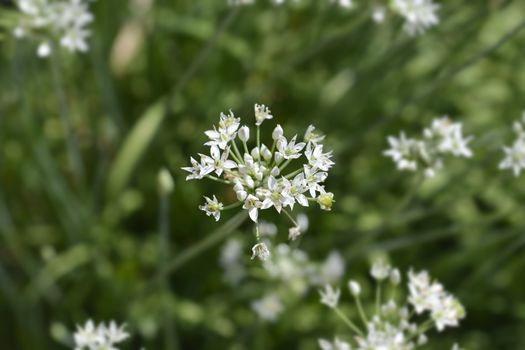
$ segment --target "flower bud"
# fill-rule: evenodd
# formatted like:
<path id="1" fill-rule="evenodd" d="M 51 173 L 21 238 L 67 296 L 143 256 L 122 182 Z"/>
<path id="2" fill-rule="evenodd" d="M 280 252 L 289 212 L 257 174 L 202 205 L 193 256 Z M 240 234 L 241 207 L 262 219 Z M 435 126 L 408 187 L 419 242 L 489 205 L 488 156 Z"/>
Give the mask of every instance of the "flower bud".
<path id="1" fill-rule="evenodd" d="M 272 157 L 272 154 L 270 150 L 263 144 L 261 147 L 260 152 L 265 161 L 269 162 Z"/>
<path id="2" fill-rule="evenodd" d="M 282 154 L 283 153 L 277 152 L 276 152 L 274 157 L 275 161 L 275 162 L 277 165 L 281 163 L 282 162 L 284 158 Z"/>
<path id="3" fill-rule="evenodd" d="M 238 132 L 238 136 L 239 138 L 242 142 L 246 142 L 249 140 L 250 134 L 250 129 L 246 126 L 242 126 L 239 130 Z"/>
<path id="4" fill-rule="evenodd" d="M 389 275 L 391 267 L 385 261 L 381 260 L 376 260 L 373 264 L 370 272 L 372 277 L 377 280 L 380 281 L 386 279 Z"/>
<path id="5" fill-rule="evenodd" d="M 272 133 L 272 138 L 275 142 L 276 141 L 282 136 L 283 136 L 283 131 L 282 127 L 278 124 L 274 129 Z"/>
<path id="6" fill-rule="evenodd" d="M 275 177 L 279 176 L 280 172 L 280 169 L 276 166 L 274 167 L 273 167 L 270 174 Z"/>
<path id="7" fill-rule="evenodd" d="M 333 201 L 334 203 L 333 196 L 334 196 L 333 193 L 329 192 L 325 193 L 323 193 L 318 196 L 317 201 L 321 208 L 322 209 L 328 211 L 330 211 L 332 207 Z"/>
<path id="8" fill-rule="evenodd" d="M 353 296 L 357 296 L 360 294 L 361 290 L 361 288 L 359 283 L 353 280 L 351 280 L 348 282 L 348 286 L 350 291 Z"/>
<path id="9" fill-rule="evenodd" d="M 252 155 L 253 159 L 258 160 L 260 157 L 260 152 L 258 147 L 254 147 L 256 148 L 253 148 L 251 152 L 251 157 Z"/>
<path id="10" fill-rule="evenodd" d="M 158 190 L 160 195 L 164 197 L 165 196 L 167 196 L 174 191 L 174 184 L 173 179 L 171 175 L 167 169 L 163 168 L 159 171 L 157 180 L 158 184 Z"/>
<path id="11" fill-rule="evenodd" d="M 389 275 L 390 281 L 393 285 L 397 285 L 399 284 L 401 280 L 401 276 L 400 271 L 396 268 L 395 268 L 390 271 L 390 277 Z"/>

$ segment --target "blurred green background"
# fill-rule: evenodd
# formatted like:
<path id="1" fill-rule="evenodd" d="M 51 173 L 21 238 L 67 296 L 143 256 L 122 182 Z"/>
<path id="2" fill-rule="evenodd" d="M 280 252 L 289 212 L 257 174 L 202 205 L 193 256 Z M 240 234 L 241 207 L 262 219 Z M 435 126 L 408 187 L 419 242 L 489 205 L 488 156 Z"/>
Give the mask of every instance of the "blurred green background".
<path id="1" fill-rule="evenodd" d="M 345 336 L 347 329 L 319 301 L 315 288 L 289 302 L 277 322 L 261 322 L 249 307 L 252 301 L 283 286 L 264 277 L 259 262 L 249 260 L 253 226 L 247 222 L 228 235 L 245 241 L 245 265 L 251 274 L 237 286 L 225 284 L 219 260 L 221 240 L 160 280 L 157 273 L 208 236 L 235 213 L 225 213 L 218 224 L 197 209 L 204 195 L 232 198 L 230 189 L 208 181 L 186 182 L 180 167 L 189 165 L 189 156 L 204 151 L 205 132 L 230 108 L 248 124 L 252 123 L 254 102 L 268 104 L 275 118 L 263 128 L 263 135 L 269 135 L 274 122 L 283 125 L 288 134 L 303 132 L 310 123 L 327 133 L 326 147 L 334 149 L 336 166 L 331 170 L 327 185 L 337 201 L 331 213 L 309 207 L 310 228 L 298 246 L 314 261 L 323 261 L 332 249 L 339 249 L 347 267 L 341 286 L 349 278 L 367 279 L 370 256 L 381 251 L 400 269 L 427 269 L 464 303 L 468 315 L 459 328 L 432 334 L 429 349 L 446 349 L 456 340 L 467 349 L 525 349 L 525 252 L 524 180 L 498 170 L 502 145 L 512 141 L 511 126 L 525 108 L 525 2 L 497 0 L 442 1 L 441 24 L 421 37 L 411 38 L 402 31 L 399 19 L 391 16 L 380 26 L 371 21 L 368 1 L 359 1 L 356 8 L 348 12 L 318 0 L 275 8 L 265 3 L 243 8 L 228 8 L 222 1 L 102 0 L 92 3 L 95 20 L 88 54 L 72 56 L 62 51 L 47 60 L 37 59 L 32 41 L 15 41 L 6 29 L 1 33 L 0 50 L 0 342 L 5 349 L 66 349 L 69 331 L 88 318 L 126 322 L 133 337 L 123 349 L 317 349 L 317 337 Z M 476 135 L 471 145 L 475 155 L 472 160 L 451 160 L 437 177 L 421 184 L 413 174 L 397 172 L 393 163 L 382 155 L 388 136 L 403 130 L 415 136 L 434 118 L 445 114 L 464 124 L 465 135 Z M 156 174 L 165 166 L 175 179 L 175 190 L 164 204 L 159 199 Z M 271 211 L 262 217 L 278 226 L 275 244 L 287 241 L 288 223 Z M 352 302 L 345 286 L 342 300 L 345 310 L 352 314 Z M 67 142 L 78 145 L 78 158 L 69 158 Z M 69 142 L 62 121 L 69 121 L 73 137 Z M 165 114 L 158 105 L 166 101 Z"/>

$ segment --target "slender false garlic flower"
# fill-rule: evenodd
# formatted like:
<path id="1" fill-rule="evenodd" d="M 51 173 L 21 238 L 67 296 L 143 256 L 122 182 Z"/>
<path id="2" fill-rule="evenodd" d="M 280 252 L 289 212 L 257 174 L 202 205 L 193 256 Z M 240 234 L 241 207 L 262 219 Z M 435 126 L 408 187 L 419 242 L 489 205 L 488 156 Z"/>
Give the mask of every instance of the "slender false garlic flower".
<path id="1" fill-rule="evenodd" d="M 431 278 L 427 271 L 415 272 L 411 269 L 408 273 L 407 297 L 402 301 L 391 298 L 385 302 L 382 299 L 381 288 L 384 282 L 389 283 L 392 290 L 391 295 L 396 295 L 401 281 L 401 275 L 399 271 L 382 261 L 377 261 L 373 265 L 370 273 L 377 283 L 375 298 L 375 312 L 371 317 L 365 313 L 361 303 L 361 287 L 358 281 L 350 280 L 348 284 L 349 290 L 354 299 L 360 317 L 361 327 L 348 318 L 338 307 L 340 291 L 328 285 L 321 293 L 321 303 L 325 304 L 334 310 L 345 322 L 354 334 L 350 342 L 341 341 L 338 337 L 334 342 L 319 338 L 319 344 L 322 350 L 337 349 L 355 349 L 359 350 L 380 349 L 410 350 L 419 348 L 428 342 L 427 332 L 434 328 L 439 332 L 449 327 L 459 327 L 459 321 L 465 317 L 465 311 L 462 305 L 454 296 L 447 292 L 441 284 Z M 425 316 L 428 320 L 420 322 L 421 316 Z M 459 349 L 456 343 L 452 349 Z"/>
<path id="2" fill-rule="evenodd" d="M 238 201 L 229 205 L 224 205 L 215 197 L 205 197 L 205 203 L 199 208 L 219 222 L 222 211 L 242 206 L 256 226 L 256 234 L 257 244 L 252 248 L 253 256 L 263 260 L 269 259 L 270 253 L 266 243 L 260 241 L 258 221 L 260 211 L 273 208 L 279 213 L 284 213 L 294 225 L 289 232 L 290 239 L 296 239 L 303 230 L 289 212 L 296 204 L 307 207 L 311 201 L 318 203 L 321 209 L 330 211 L 334 201 L 332 193 L 326 191 L 323 184 L 328 175 L 328 171 L 334 164 L 331 151 L 325 152 L 323 144 L 324 136 L 318 133 L 312 125 L 308 127 L 301 141 L 296 135 L 289 139 L 284 134 L 283 128 L 277 124 L 271 135 L 272 143 L 269 147 L 261 141 L 260 126 L 265 120 L 273 119 L 271 112 L 266 106 L 256 104 L 254 109 L 255 115 L 255 145 L 249 147 L 249 141 L 254 139 L 252 130 L 246 125 L 241 126 L 240 118 L 236 118 L 231 111 L 227 114 L 221 113 L 218 125 L 204 133 L 210 139 L 205 144 L 210 150 L 209 154 L 199 154 L 199 160 L 190 158 L 191 166 L 181 168 L 190 173 L 185 180 L 193 180 L 207 178 L 231 186 L 236 194 Z M 294 171 L 287 168 L 295 163 Z"/>
<path id="3" fill-rule="evenodd" d="M 97 325 L 91 320 L 88 320 L 83 327 L 77 325 L 77 330 L 74 335 L 75 350 L 105 350 L 109 349 L 114 350 L 120 350 L 115 345 L 129 338 L 130 335 L 124 330 L 125 325 L 118 326 L 113 320 L 107 326 L 104 322 Z"/>
<path id="4" fill-rule="evenodd" d="M 525 169 L 525 132 L 524 128 L 525 120 L 525 112 L 523 112 L 522 119 L 521 121 L 516 121 L 513 126 L 513 130 L 516 135 L 516 138 L 510 147 L 504 146 L 503 151 L 505 155 L 504 159 L 500 162 L 499 167 L 501 169 L 512 169 L 515 177 L 518 177 L 521 173 L 522 169 Z"/>
<path id="5" fill-rule="evenodd" d="M 393 0 L 391 3 L 391 7 L 393 11 L 403 17 L 404 21 L 403 29 L 411 36 L 422 34 L 430 28 L 439 24 L 439 19 L 437 12 L 441 5 L 435 3 L 431 0 Z"/>
<path id="6" fill-rule="evenodd" d="M 468 146 L 473 137 L 464 137 L 462 131 L 462 124 L 457 122 L 452 122 L 446 115 L 445 117 L 434 119 L 430 127 L 423 130 L 423 136 L 420 138 L 407 138 L 404 132 L 401 132 L 399 137 L 389 136 L 387 139 L 391 148 L 383 152 L 384 155 L 391 158 L 396 164 L 399 170 L 415 172 L 422 168 L 426 177 L 434 177 L 437 171 L 443 167 L 444 156 L 450 156 L 470 158 L 473 154 L 471 150 Z"/>
<path id="7" fill-rule="evenodd" d="M 84 52 L 88 51 L 88 47 L 87 39 L 90 35 L 89 25 L 93 20 L 93 16 L 89 9 L 88 3 L 92 0 L 16 0 L 18 11 L 14 16 L 13 29 L 14 36 L 19 39 L 26 38 L 31 38 L 39 41 L 40 43 L 37 49 L 37 53 L 39 57 L 45 57 L 49 56 L 52 50 L 52 43 L 57 42 L 70 52 Z"/>

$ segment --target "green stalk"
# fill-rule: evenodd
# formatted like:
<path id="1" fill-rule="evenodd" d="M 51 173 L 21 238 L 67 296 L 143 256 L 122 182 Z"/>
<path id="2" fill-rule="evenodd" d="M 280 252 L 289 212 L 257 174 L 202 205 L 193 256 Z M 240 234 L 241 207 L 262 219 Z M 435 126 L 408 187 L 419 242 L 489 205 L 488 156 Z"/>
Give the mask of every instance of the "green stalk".
<path id="1" fill-rule="evenodd" d="M 162 270 L 158 275 L 159 279 L 178 270 L 189 262 L 196 258 L 207 250 L 220 242 L 237 229 L 246 219 L 249 211 L 243 210 L 231 218 L 224 224 L 203 239 L 174 257 L 170 262 L 166 264 Z"/>
<path id="2" fill-rule="evenodd" d="M 51 62 L 55 91 L 60 109 L 59 115 L 65 134 L 69 160 L 71 167 L 76 179 L 83 181 L 84 177 L 84 169 L 77 141 L 72 129 L 69 109 L 68 111 L 67 101 L 60 64 L 58 48 L 54 47 Z"/>
<path id="3" fill-rule="evenodd" d="M 336 313 L 349 327 L 350 328 L 359 335 L 363 336 L 363 332 L 348 318 L 347 317 L 338 307 L 335 307 L 333 308 Z"/>

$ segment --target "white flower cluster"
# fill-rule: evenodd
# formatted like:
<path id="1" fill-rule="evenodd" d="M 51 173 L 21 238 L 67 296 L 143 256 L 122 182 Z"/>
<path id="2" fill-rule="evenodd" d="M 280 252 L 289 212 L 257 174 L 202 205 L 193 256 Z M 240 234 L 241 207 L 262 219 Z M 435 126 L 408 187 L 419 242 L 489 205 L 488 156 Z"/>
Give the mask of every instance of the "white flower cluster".
<path id="1" fill-rule="evenodd" d="M 248 147 L 251 131 L 248 126 L 241 126 L 240 121 L 231 111 L 227 114 L 221 113 L 218 125 L 204 133 L 210 140 L 204 144 L 210 147 L 210 155 L 200 154 L 200 161 L 190 158 L 192 166 L 181 168 L 190 173 L 185 180 L 201 179 L 205 177 L 232 186 L 239 202 L 224 206 L 214 195 L 213 198 L 205 197 L 205 204 L 198 207 L 218 222 L 222 211 L 240 206 L 249 213 L 249 217 L 256 223 L 257 240 L 259 241 L 258 224 L 259 211 L 274 208 L 279 213 L 284 212 L 295 226 L 290 232 L 290 239 L 295 239 L 301 233 L 300 226 L 292 217 L 287 208 L 293 210 L 295 204 L 308 207 L 310 202 L 317 202 L 322 210 L 330 210 L 334 201 L 332 193 L 326 192 L 323 184 L 328 175 L 328 171 L 334 164 L 331 151 L 325 152 L 322 142 L 325 136 L 318 134 L 313 126 L 308 127 L 301 142 L 297 141 L 297 135 L 287 139 L 281 126 L 277 124 L 272 133 L 273 144 L 269 148 L 260 140 L 260 126 L 265 120 L 272 119 L 273 115 L 266 106 L 256 104 L 254 109 L 256 123 L 256 145 L 250 149 Z M 269 256 L 269 251 L 265 243 L 258 243 L 252 248 L 253 256 L 265 261 Z M 302 163 L 292 171 L 285 174 L 285 169 L 294 161 Z"/>
<path id="2" fill-rule="evenodd" d="M 338 308 L 341 290 L 328 285 L 320 291 L 322 303 L 335 310 L 345 321 L 354 333 L 353 342 L 345 342 L 336 337 L 334 343 L 324 339 L 319 339 L 319 344 L 322 350 L 345 349 L 370 350 L 374 349 L 413 350 L 427 343 L 428 339 L 426 333 L 434 327 L 440 332 L 449 327 L 455 327 L 459 325 L 459 320 L 465 317 L 464 308 L 456 298 L 444 290 L 443 286 L 437 282 L 432 280 L 426 271 L 418 272 L 409 271 L 407 288 L 409 293 L 406 301 L 400 305 L 392 298 L 383 304 L 381 300 L 381 285 L 383 281 L 388 279 L 392 288 L 397 288 L 401 281 L 401 273 L 384 262 L 376 262 L 371 269 L 371 275 L 377 281 L 376 298 L 376 314 L 370 319 L 364 311 L 360 299 L 361 287 L 358 282 L 351 280 L 348 284 L 349 289 L 354 298 L 364 329 L 359 327 L 345 316 Z M 421 315 L 425 313 L 429 316 L 428 320 L 420 323 L 412 318 L 416 315 Z M 453 349 L 457 349 L 458 345 L 454 344 Z"/>
<path id="3" fill-rule="evenodd" d="M 513 144 L 509 147 L 504 146 L 503 149 L 505 156 L 505 158 L 500 162 L 499 167 L 501 169 L 511 169 L 516 177 L 518 177 L 523 169 L 525 169 L 525 132 L 524 128 L 525 120 L 525 111 L 522 116 L 522 121 L 516 121 L 513 126 L 513 130 L 516 134 L 516 138 Z"/>
<path id="4" fill-rule="evenodd" d="M 472 140 L 472 136 L 464 137 L 462 133 L 462 124 L 452 122 L 447 116 L 442 118 L 434 119 L 430 127 L 424 129 L 422 138 L 418 139 L 414 138 L 407 138 L 402 131 L 399 137 L 389 136 L 388 141 L 391 149 L 384 151 L 384 155 L 390 157 L 396 164 L 398 169 L 414 172 L 422 168 L 426 177 L 433 177 L 439 169 L 443 168 L 443 157 L 449 155 L 468 158 L 472 157 L 472 152 L 468 146 L 469 142 Z"/>
<path id="5" fill-rule="evenodd" d="M 126 325 L 118 326 L 113 320 L 107 325 L 103 323 L 96 325 L 92 320 L 88 320 L 83 327 L 77 326 L 77 330 L 74 336 L 75 350 L 119 350 L 115 345 L 129 338 L 129 334 L 124 329 Z"/>
<path id="6" fill-rule="evenodd" d="M 428 29 L 440 23 L 437 15 L 437 11 L 441 6 L 430 0 L 394 0 L 391 5 L 394 12 L 395 12 L 402 16 L 405 22 L 403 28 L 410 35 L 415 36 L 423 33 Z"/>
<path id="7" fill-rule="evenodd" d="M 60 45 L 71 52 L 86 52 L 88 48 L 87 38 L 91 35 L 87 27 L 93 20 L 93 16 L 89 10 L 88 4 L 89 0 L 19 0 L 15 2 L 20 12 L 18 23 L 13 32 L 16 38 L 32 37 L 39 38 L 40 42 L 37 51 L 38 56 L 43 57 L 48 57 L 52 50 L 51 42 L 55 39 L 59 41 Z"/>

